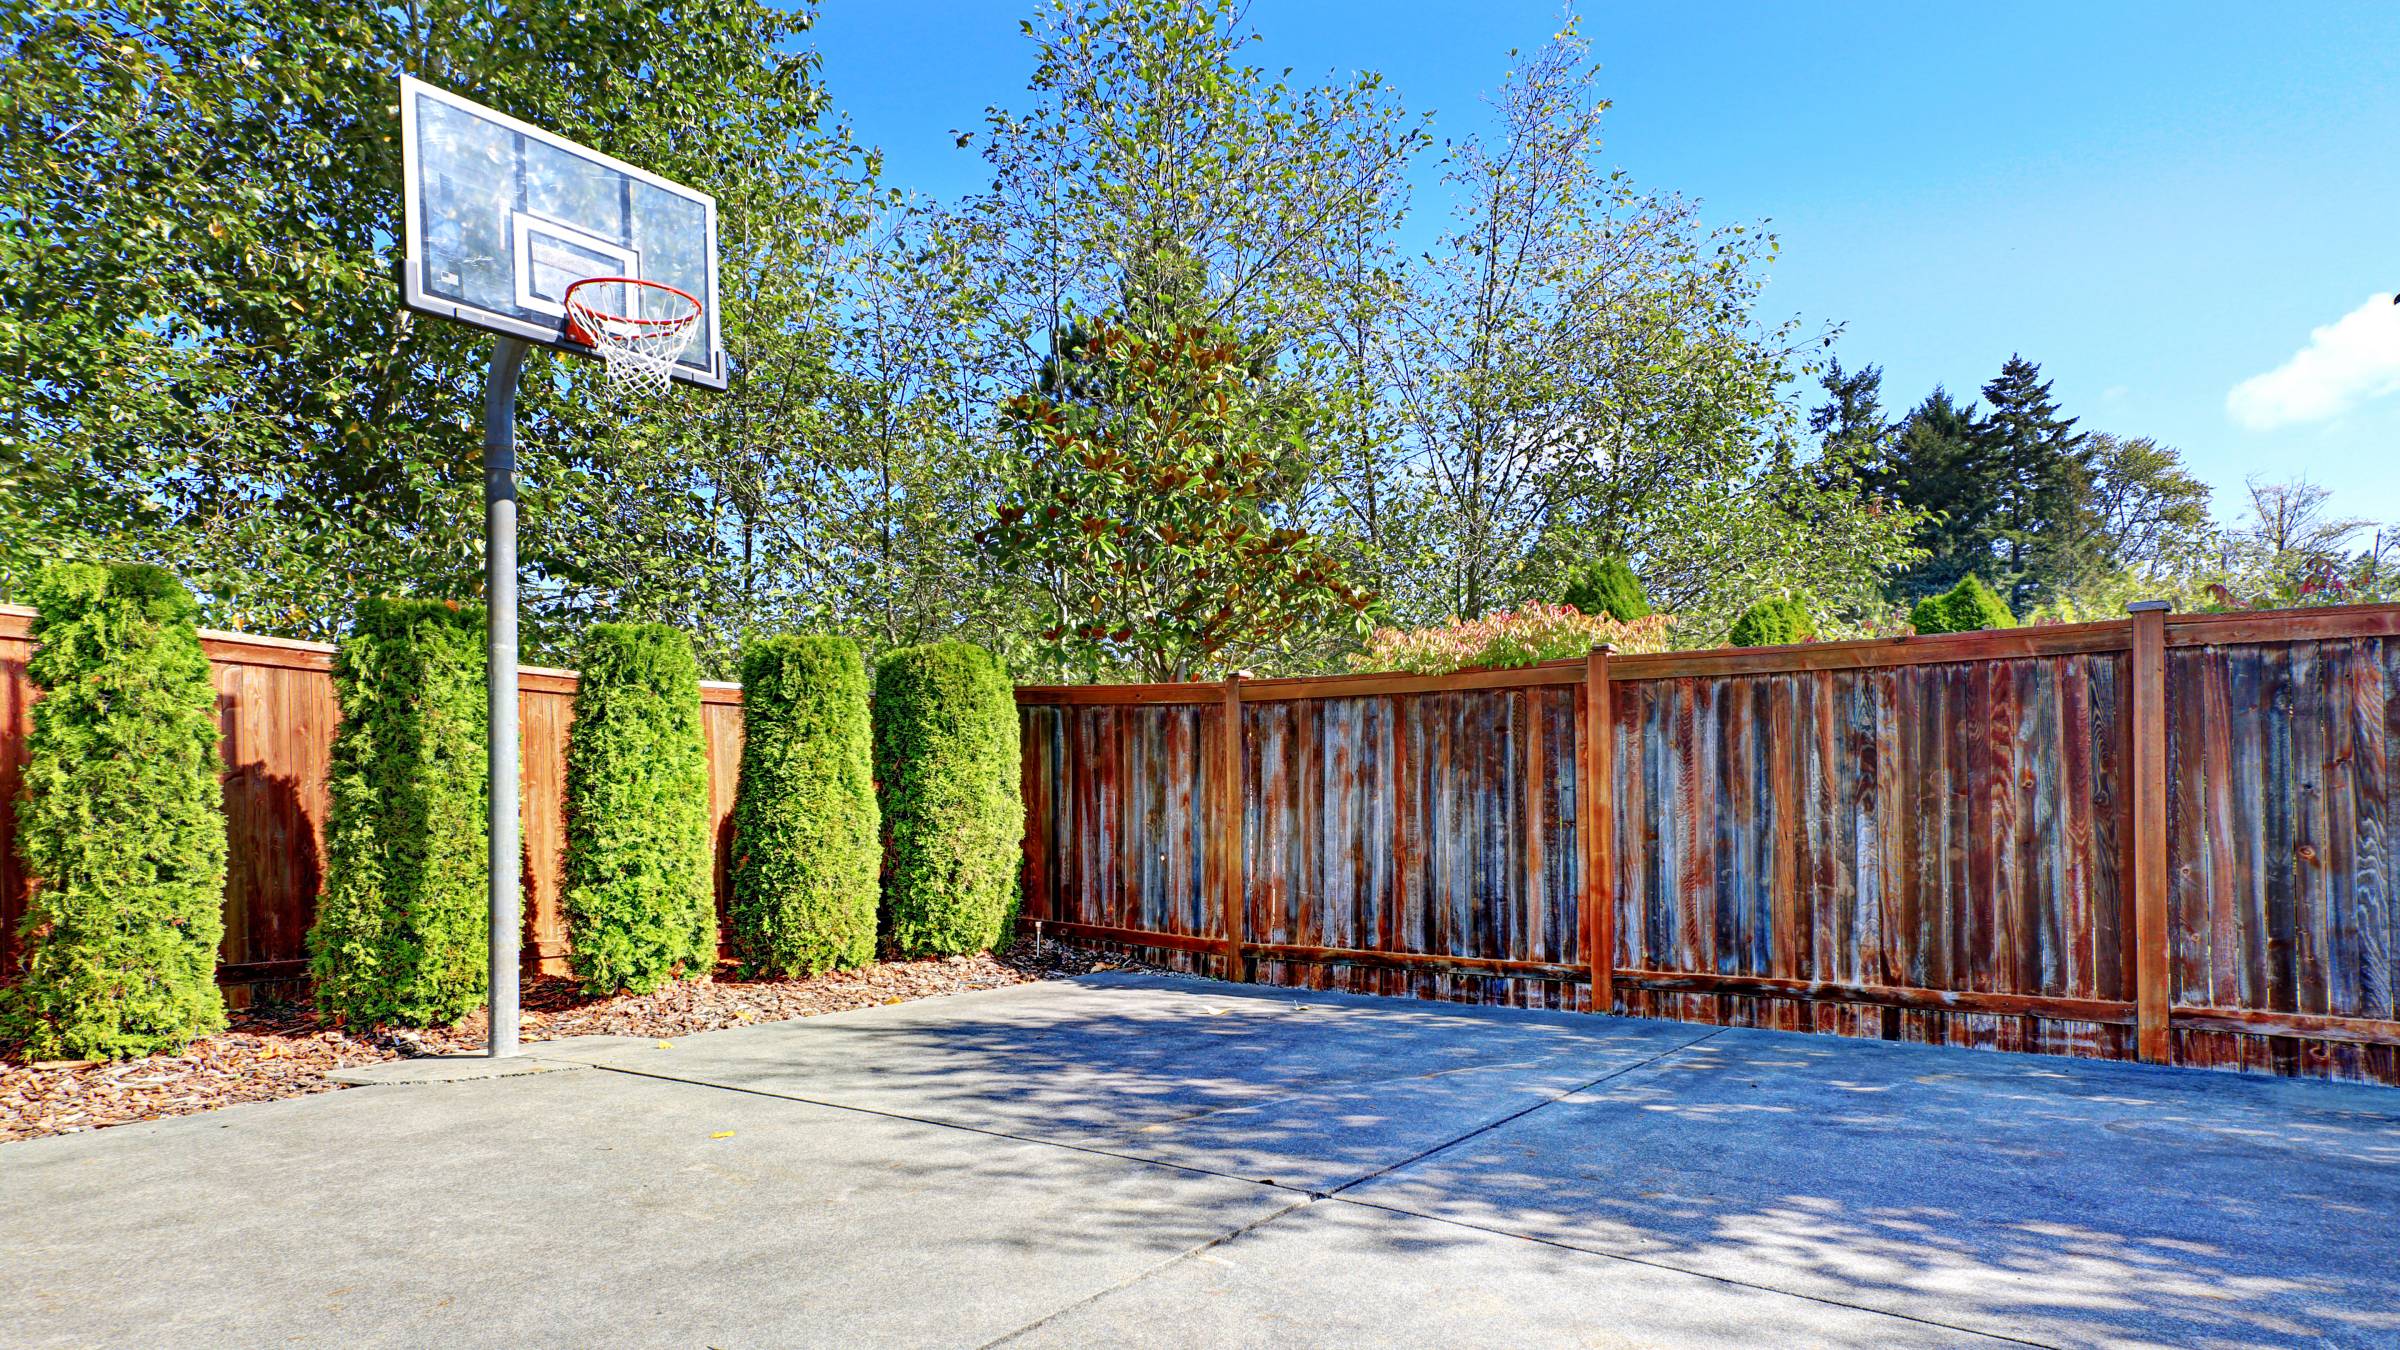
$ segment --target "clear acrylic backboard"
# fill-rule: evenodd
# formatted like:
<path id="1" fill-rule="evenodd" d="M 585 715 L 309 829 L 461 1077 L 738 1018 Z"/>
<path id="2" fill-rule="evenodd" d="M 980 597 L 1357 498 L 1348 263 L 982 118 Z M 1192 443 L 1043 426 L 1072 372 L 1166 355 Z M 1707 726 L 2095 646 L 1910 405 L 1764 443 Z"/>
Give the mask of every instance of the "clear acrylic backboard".
<path id="1" fill-rule="evenodd" d="M 566 289 L 591 277 L 633 277 L 688 293 L 702 308 L 691 340 L 672 365 L 673 378 L 709 388 L 725 388 L 726 373 L 718 326 L 716 207 L 712 198 L 405 75 L 401 85 L 406 237 L 401 247 L 403 299 L 409 308 L 577 354 L 594 354 L 567 335 Z M 609 286 L 599 300 L 613 312 L 637 319 L 653 317 L 649 307 L 673 298 L 649 287 Z"/>

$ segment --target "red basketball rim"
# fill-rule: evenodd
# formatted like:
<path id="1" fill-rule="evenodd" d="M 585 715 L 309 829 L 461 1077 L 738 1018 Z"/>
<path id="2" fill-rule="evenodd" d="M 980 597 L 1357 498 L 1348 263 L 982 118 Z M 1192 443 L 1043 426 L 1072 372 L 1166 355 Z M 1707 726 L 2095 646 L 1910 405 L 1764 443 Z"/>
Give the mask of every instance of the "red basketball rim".
<path id="1" fill-rule="evenodd" d="M 607 339 L 590 332 L 582 323 L 582 314 L 588 311 L 596 322 L 614 325 L 631 325 L 645 331 L 688 327 L 699 318 L 702 307 L 696 297 L 681 289 L 664 283 L 623 276 L 602 276 L 582 279 L 569 286 L 562 297 L 562 306 L 567 312 L 567 338 L 587 346 L 600 347 Z M 651 318 L 610 313 L 586 302 L 578 302 L 576 293 L 585 286 L 621 285 L 652 289 L 676 296 L 690 306 L 689 313 L 665 318 Z"/>

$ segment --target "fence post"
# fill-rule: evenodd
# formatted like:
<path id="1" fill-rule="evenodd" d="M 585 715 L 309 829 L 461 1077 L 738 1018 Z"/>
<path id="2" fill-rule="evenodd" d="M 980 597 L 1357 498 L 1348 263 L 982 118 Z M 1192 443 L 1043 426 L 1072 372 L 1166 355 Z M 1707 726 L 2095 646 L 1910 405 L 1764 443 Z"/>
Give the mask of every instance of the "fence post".
<path id="1" fill-rule="evenodd" d="M 2172 1057 L 2169 1030 L 2169 934 L 2167 910 L 2168 859 L 2165 616 L 2171 605 L 2164 601 L 2141 601 L 2127 605 L 2131 616 L 2131 744 L 2133 767 L 2131 908 L 2138 1057 L 2144 1062 L 2165 1063 Z"/>
<path id="2" fill-rule="evenodd" d="M 1613 737 L 1609 674 L 1610 645 L 1600 644 L 1588 651 L 1579 707 L 1578 765 L 1579 837 L 1582 859 L 1581 928 L 1589 975 L 1591 1011 L 1606 1013 L 1614 1010 L 1613 969 L 1615 941 L 1613 768 L 1611 759 Z"/>
<path id="3" fill-rule="evenodd" d="M 1239 673 L 1226 679 L 1223 692 L 1224 732 L 1220 742 L 1220 807 L 1215 821 L 1224 893 L 1220 898 L 1225 947 L 1226 979 L 1240 981 L 1247 979 L 1244 955 L 1244 894 L 1246 886 L 1242 834 L 1245 795 L 1243 781 L 1243 725 Z"/>

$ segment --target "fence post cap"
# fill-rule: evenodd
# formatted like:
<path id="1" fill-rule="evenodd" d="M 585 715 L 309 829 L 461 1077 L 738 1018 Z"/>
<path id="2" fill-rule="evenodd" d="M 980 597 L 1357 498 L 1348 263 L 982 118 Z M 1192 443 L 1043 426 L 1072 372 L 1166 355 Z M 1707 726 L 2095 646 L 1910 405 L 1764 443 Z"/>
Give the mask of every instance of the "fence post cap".
<path id="1" fill-rule="evenodd" d="M 2173 610 L 2173 602 L 2166 600 L 2143 600 L 2130 602 L 2126 606 L 2126 610 L 2130 613 L 2164 612 Z"/>
<path id="2" fill-rule="evenodd" d="M 1591 652 L 1602 654 L 1613 654 L 1617 649 L 1614 643 L 1605 641 L 1593 644 Z"/>

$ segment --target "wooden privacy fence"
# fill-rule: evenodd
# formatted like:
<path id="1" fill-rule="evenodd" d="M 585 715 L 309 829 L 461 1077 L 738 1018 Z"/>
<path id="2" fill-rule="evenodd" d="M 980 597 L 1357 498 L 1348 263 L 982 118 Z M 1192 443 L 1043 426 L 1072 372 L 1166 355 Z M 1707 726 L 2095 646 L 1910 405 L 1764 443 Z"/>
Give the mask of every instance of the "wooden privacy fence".
<path id="1" fill-rule="evenodd" d="M 320 882 L 328 797 L 327 773 L 337 713 L 331 674 L 332 646 L 217 632 L 202 633 L 217 689 L 229 840 L 229 868 L 219 980 L 236 1007 L 258 995 L 295 996 L 305 994 L 306 944 Z M 522 944 L 527 970 L 565 974 L 566 928 L 560 901 L 565 819 L 565 760 L 576 681 L 574 672 L 526 667 L 519 674 L 526 927 Z M 31 610 L 0 605 L 0 980 L 12 975 L 19 961 L 18 931 L 29 887 L 15 843 L 14 804 L 20 791 L 33 691 L 26 674 Z M 725 905 L 729 831 L 741 740 L 740 690 L 731 684 L 703 683 L 701 694 L 708 743 L 720 913 Z"/>
<path id="2" fill-rule="evenodd" d="M 2400 941 L 2391 776 L 2400 739 L 2400 606 L 2173 616 L 2151 607 L 2118 622 L 1794 647 L 1590 658 L 1520 670 L 1018 690 L 1025 746 L 1025 916 L 1049 935 L 1136 950 L 1168 963 L 1266 982 L 2400 1083 L 2392 956 Z"/>

